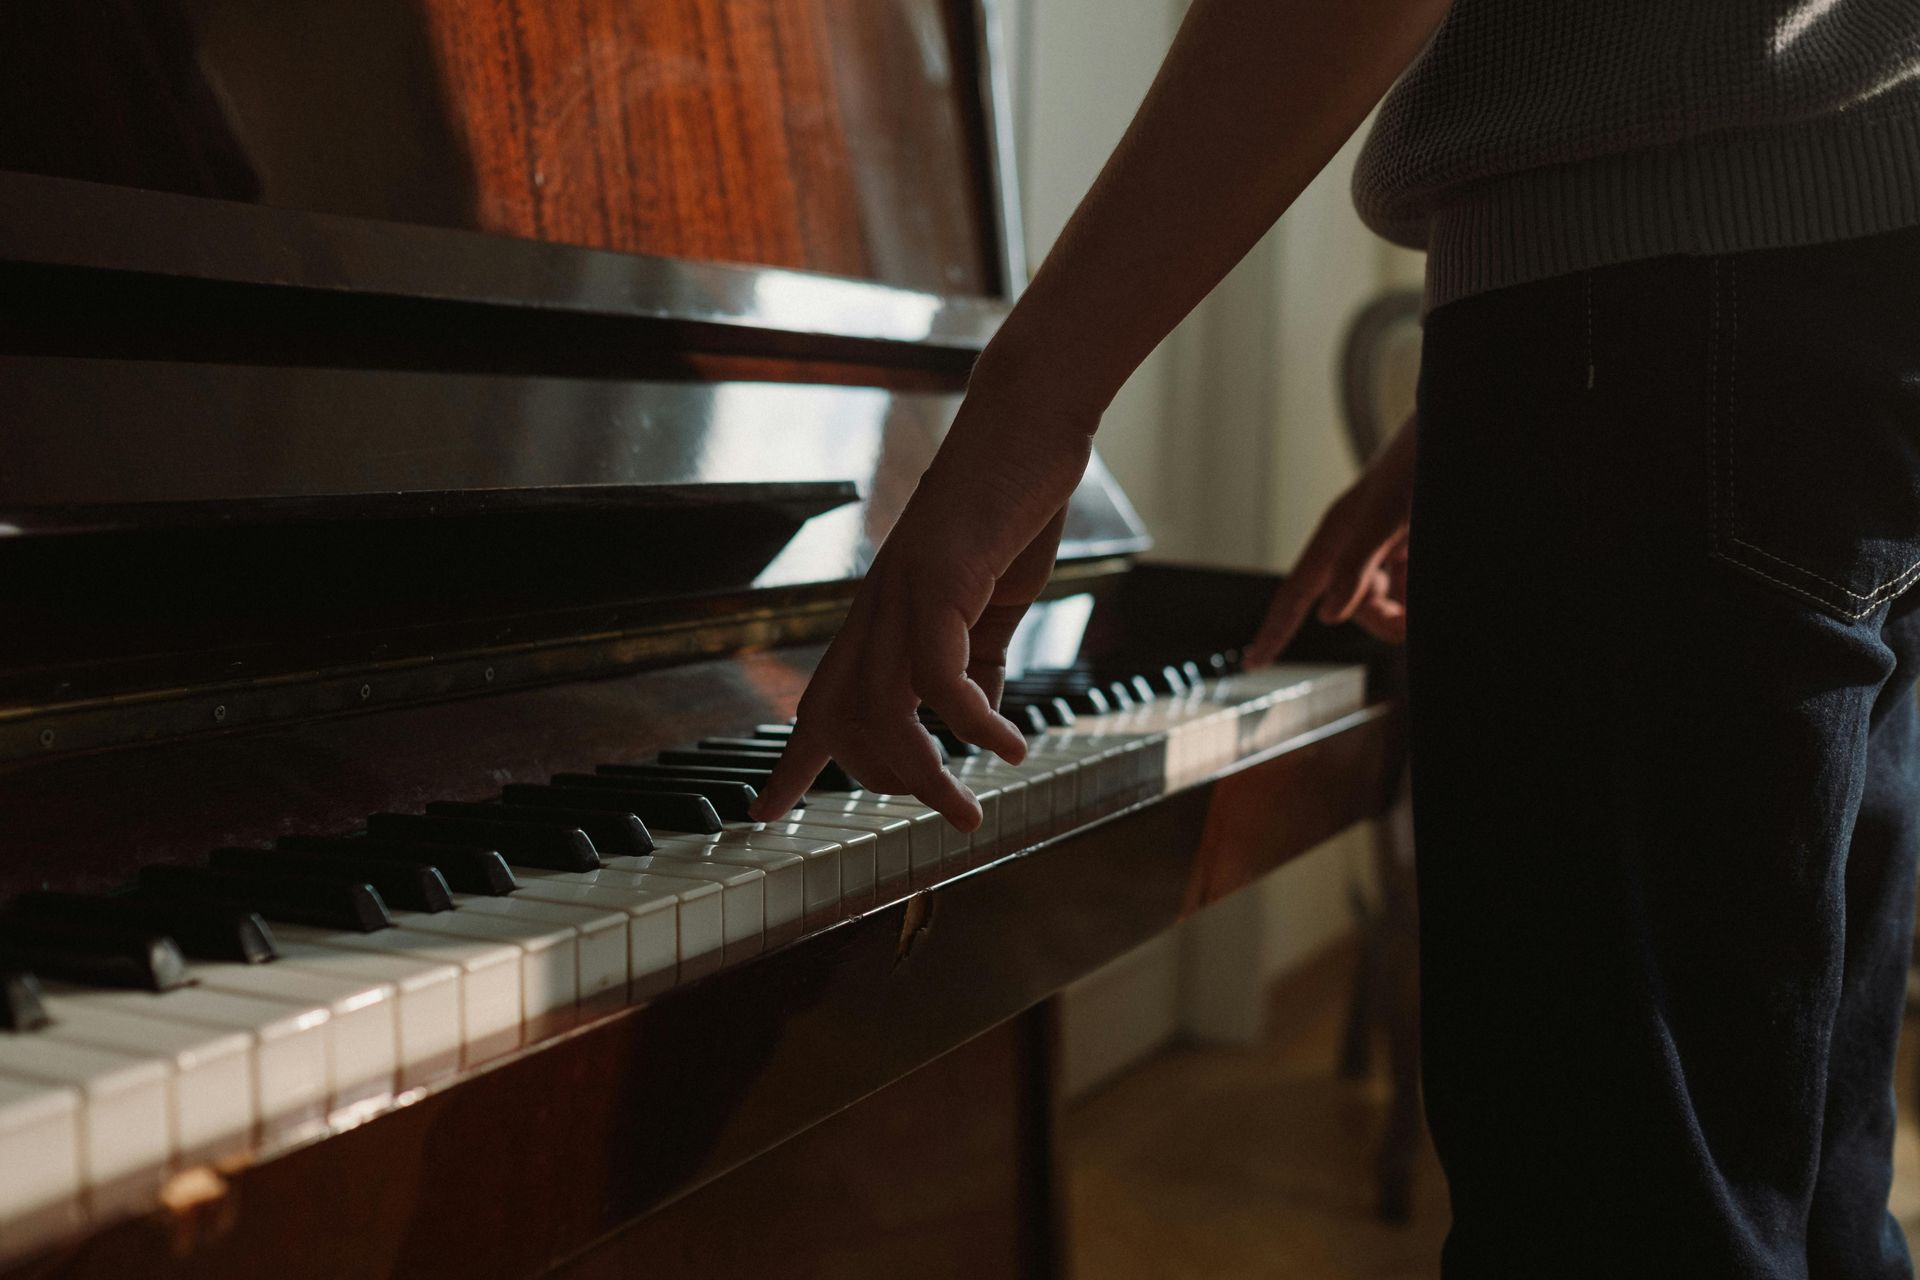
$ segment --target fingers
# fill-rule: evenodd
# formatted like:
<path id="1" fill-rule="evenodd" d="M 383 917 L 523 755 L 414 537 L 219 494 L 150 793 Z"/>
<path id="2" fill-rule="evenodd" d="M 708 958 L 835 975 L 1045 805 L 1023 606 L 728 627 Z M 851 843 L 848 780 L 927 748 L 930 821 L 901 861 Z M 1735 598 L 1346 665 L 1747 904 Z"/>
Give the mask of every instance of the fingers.
<path id="1" fill-rule="evenodd" d="M 1007 648 L 1014 630 L 1051 572 L 1066 511 L 1062 507 L 1005 571 L 997 575 L 943 558 L 931 574 L 908 553 L 883 548 L 836 639 L 816 670 L 784 753 L 749 813 L 758 821 L 774 820 L 791 810 L 830 758 L 871 790 L 916 796 L 962 830 L 975 830 L 983 818 L 979 803 L 959 780 L 944 768 L 938 744 L 919 722 L 923 704 L 955 735 L 1017 765 L 1028 754 L 1026 736 L 995 708 L 1004 683 Z"/>
<path id="2" fill-rule="evenodd" d="M 1324 548 L 1317 549 L 1322 539 L 1317 532 L 1295 570 L 1276 591 L 1257 635 L 1245 653 L 1248 666 L 1260 667 L 1272 663 L 1292 640 L 1331 580 L 1332 566 Z"/>
<path id="3" fill-rule="evenodd" d="M 978 687 L 991 706 L 997 709 L 1003 696 L 1006 678 L 1008 649 L 1013 635 L 1029 607 L 1026 603 L 989 606 L 969 633 L 967 677 Z"/>
<path id="4" fill-rule="evenodd" d="M 937 744 L 914 718 L 887 723 L 845 724 L 841 730 L 856 746 L 837 755 L 841 765 L 866 788 L 885 794 L 912 794 L 965 832 L 977 829 L 984 817 L 978 801 L 943 765 Z M 755 821 L 766 822 L 782 819 L 804 795 L 830 758 L 822 743 L 828 735 L 819 728 L 820 720 L 802 713 L 775 768 L 748 813 Z"/>
<path id="5" fill-rule="evenodd" d="M 940 606 L 926 612 L 909 630 L 910 660 L 913 694 L 961 737 L 1016 765 L 1026 757 L 1025 736 L 1009 721 L 999 715 L 985 692 L 967 673 L 971 656 L 968 620 L 949 607 Z"/>
<path id="6" fill-rule="evenodd" d="M 789 813 L 829 761 L 829 754 L 821 743 L 810 718 L 803 716 L 797 722 L 768 780 L 748 810 L 754 821 L 775 821 Z"/>
<path id="7" fill-rule="evenodd" d="M 1292 575 L 1277 589 L 1261 627 L 1245 656 L 1252 667 L 1270 664 L 1285 650 L 1309 616 L 1316 613 L 1321 623 L 1331 625 L 1354 619 L 1364 603 L 1376 594 L 1394 593 L 1404 580 L 1406 529 L 1404 522 L 1343 498 L 1331 508 L 1314 535 Z M 1369 616 L 1383 627 L 1403 626 L 1404 609 L 1399 623 L 1381 612 Z"/>
<path id="8" fill-rule="evenodd" d="M 1323 624 L 1332 625 L 1347 621 L 1377 584 L 1383 591 L 1387 582 L 1382 567 L 1405 540 L 1406 530 L 1402 527 L 1390 531 L 1384 542 L 1363 529 L 1343 550 L 1321 602 L 1317 617 Z"/>
<path id="9" fill-rule="evenodd" d="M 875 790 L 887 791 L 892 794 L 910 794 L 938 812 L 950 823 L 966 833 L 976 830 L 983 820 L 983 811 L 976 797 L 944 767 L 938 747 L 934 740 L 916 721 L 911 721 L 898 735 L 889 735 L 889 768 L 887 777 L 875 781 L 856 771 L 855 776 Z"/>
<path id="10" fill-rule="evenodd" d="M 963 674 L 968 637 L 957 612 L 903 626 L 905 611 L 883 605 L 855 610 L 815 672 L 786 747 L 749 814 L 757 821 L 773 821 L 789 813 L 831 758 L 867 788 L 892 794 L 913 794 L 962 830 L 973 831 L 983 819 L 977 799 L 943 767 L 939 746 L 919 722 L 917 712 L 923 699 L 961 736 L 1005 754 L 1024 755 L 1025 740 L 1011 724 L 997 715 L 978 686 Z M 950 677 L 914 678 L 914 653 L 904 652 L 897 638 L 904 632 L 926 670 L 954 672 Z"/>
<path id="11" fill-rule="evenodd" d="M 1395 644 L 1404 643 L 1407 629 L 1405 605 L 1383 593 L 1367 597 L 1354 612 L 1352 621 L 1368 634 L 1383 641 Z"/>

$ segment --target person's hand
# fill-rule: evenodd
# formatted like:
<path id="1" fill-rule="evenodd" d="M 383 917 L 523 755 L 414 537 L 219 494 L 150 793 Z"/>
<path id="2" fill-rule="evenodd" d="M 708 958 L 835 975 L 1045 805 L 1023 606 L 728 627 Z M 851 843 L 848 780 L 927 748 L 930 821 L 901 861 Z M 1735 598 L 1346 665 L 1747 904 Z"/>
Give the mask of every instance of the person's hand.
<path id="1" fill-rule="evenodd" d="M 1284 651 L 1310 613 L 1316 612 L 1321 623 L 1336 624 L 1351 620 L 1376 637 L 1395 643 L 1405 640 L 1407 543 L 1418 420 L 1410 415 L 1364 473 L 1326 512 L 1292 573 L 1276 591 L 1258 635 L 1246 649 L 1248 666 L 1269 665 Z"/>
<path id="2" fill-rule="evenodd" d="M 1017 765 L 1026 755 L 1025 737 L 997 711 L 1012 632 L 1051 575 L 1068 501 L 1088 462 L 1096 418 L 1040 410 L 1029 397 L 978 389 L 970 393 L 943 448 L 877 554 L 840 630 L 808 684 L 786 749 L 750 813 L 756 820 L 771 821 L 791 810 L 830 758 L 874 792 L 912 794 L 964 830 L 973 831 L 983 818 L 978 801 L 942 765 L 937 743 L 917 718 L 923 703 L 957 735 Z"/>

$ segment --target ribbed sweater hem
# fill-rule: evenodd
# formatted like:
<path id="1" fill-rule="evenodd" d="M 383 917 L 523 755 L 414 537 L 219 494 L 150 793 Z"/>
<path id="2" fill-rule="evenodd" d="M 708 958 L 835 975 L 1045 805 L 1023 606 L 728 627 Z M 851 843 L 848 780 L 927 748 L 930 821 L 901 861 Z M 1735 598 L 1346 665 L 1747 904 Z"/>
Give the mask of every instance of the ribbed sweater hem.
<path id="1" fill-rule="evenodd" d="M 1627 261 L 1676 254 L 1709 255 L 1851 239 L 1920 225 L 1920 118 L 1848 113 L 1792 127 L 1715 135 L 1676 145 L 1527 171 L 1476 185 L 1435 209 L 1428 224 L 1427 304 L 1430 309 L 1477 293 Z"/>

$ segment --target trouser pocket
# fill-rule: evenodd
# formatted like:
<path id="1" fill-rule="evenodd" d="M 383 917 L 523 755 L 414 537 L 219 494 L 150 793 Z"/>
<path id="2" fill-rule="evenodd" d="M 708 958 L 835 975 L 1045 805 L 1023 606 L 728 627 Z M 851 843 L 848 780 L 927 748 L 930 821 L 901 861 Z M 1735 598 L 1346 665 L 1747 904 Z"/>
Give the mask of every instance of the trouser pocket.
<path id="1" fill-rule="evenodd" d="M 1920 234 L 1905 232 L 1842 244 L 1724 256 L 1710 262 L 1709 360 L 1713 377 L 1708 420 L 1710 464 L 1709 518 L 1715 557 L 1844 621 L 1862 620 L 1920 580 Z"/>

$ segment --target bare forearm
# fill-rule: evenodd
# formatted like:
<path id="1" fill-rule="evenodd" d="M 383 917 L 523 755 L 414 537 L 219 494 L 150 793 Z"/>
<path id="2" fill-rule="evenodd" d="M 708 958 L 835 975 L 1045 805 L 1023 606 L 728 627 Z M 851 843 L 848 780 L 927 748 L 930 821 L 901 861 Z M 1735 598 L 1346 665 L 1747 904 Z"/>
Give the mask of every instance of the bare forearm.
<path id="1" fill-rule="evenodd" d="M 1451 0 L 1196 0 L 1135 120 L 983 361 L 979 376 L 1036 395 L 1069 412 L 1099 414 L 1131 372 L 1256 242 L 1342 145 L 1440 22 Z"/>

